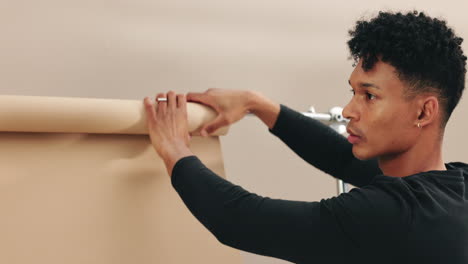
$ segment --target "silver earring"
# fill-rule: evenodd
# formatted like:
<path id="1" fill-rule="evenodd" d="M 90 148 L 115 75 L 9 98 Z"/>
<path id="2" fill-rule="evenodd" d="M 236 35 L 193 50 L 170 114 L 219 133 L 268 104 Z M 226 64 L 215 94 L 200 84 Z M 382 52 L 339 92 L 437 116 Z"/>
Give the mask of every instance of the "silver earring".
<path id="1" fill-rule="evenodd" d="M 421 128 L 421 127 L 420 123 L 417 123 L 417 127 L 420 128 Z"/>

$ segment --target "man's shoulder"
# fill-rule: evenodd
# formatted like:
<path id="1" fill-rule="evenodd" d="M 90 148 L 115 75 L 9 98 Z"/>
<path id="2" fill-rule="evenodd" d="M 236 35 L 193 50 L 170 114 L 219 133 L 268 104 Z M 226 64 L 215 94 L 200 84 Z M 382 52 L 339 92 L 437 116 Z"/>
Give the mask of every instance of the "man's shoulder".
<path id="1" fill-rule="evenodd" d="M 401 216 L 401 211 L 406 205 L 400 193 L 402 192 L 401 188 L 397 187 L 398 184 L 370 184 L 365 186 L 351 189 L 350 191 L 328 199 L 322 199 L 321 201 L 322 205 L 334 209 L 343 210 L 347 213 L 354 213 L 361 215 L 380 217 L 387 219 L 394 216 Z"/>
<path id="2" fill-rule="evenodd" d="M 463 162 L 455 161 L 457 162 L 450 162 L 445 164 L 448 170 L 452 170 L 450 169 L 457 170 L 461 170 L 466 174 L 468 175 L 468 164 Z"/>
<path id="3" fill-rule="evenodd" d="M 399 243 L 402 236 L 408 232 L 411 218 L 411 212 L 405 200 L 395 191 L 391 188 L 387 189 L 374 185 L 366 185 L 366 186 L 352 189 L 351 191 L 328 199 L 321 199 L 321 217 L 328 222 L 335 222 L 339 229 L 354 241 L 359 244 L 364 248 L 370 248 L 375 246 L 374 250 L 380 250 L 382 245 L 375 244 L 375 241 L 381 241 L 385 237 L 385 243 L 389 245 Z"/>

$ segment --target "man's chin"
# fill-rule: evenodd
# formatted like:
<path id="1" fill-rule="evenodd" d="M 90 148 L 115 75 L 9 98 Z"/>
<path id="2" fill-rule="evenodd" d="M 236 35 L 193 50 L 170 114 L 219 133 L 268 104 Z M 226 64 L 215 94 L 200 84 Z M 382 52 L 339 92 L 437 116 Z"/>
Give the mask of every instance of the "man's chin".
<path id="1" fill-rule="evenodd" d="M 355 145 L 353 145 L 352 152 L 355 158 L 356 158 L 363 161 L 372 159 L 376 157 L 376 156 L 369 152 L 364 149 L 360 148 Z"/>

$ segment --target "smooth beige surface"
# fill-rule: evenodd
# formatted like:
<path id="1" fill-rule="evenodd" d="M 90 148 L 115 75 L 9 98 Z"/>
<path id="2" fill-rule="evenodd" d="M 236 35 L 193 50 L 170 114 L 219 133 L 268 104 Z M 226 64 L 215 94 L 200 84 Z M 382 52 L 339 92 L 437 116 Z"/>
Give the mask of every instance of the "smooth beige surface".
<path id="1" fill-rule="evenodd" d="M 172 187 L 164 165 L 153 149 L 148 137 L 143 135 L 108 135 L 41 133 L 11 133 L 1 132 L 0 140 L 0 263 L 19 264 L 39 263 L 50 264 L 76 263 L 99 264 L 210 263 L 240 263 L 239 252 L 221 244 L 192 216 Z M 215 137 L 208 138 L 194 137 L 191 144 L 193 150 L 205 164 L 219 174 L 224 175 L 219 139 Z"/>
<path id="2" fill-rule="evenodd" d="M 48 132 L 126 134 L 148 134 L 148 129 L 146 123 L 144 106 L 142 101 L 132 100 L 110 99 L 54 97 L 0 95 L 0 131 L 13 132 Z M 187 110 L 189 131 L 196 135 L 201 125 L 215 118 L 216 114 L 211 108 L 195 103 L 187 103 Z M 227 133 L 228 128 L 224 127 L 217 130 L 213 135 L 222 135 Z"/>
<path id="3" fill-rule="evenodd" d="M 50 264 L 75 263 L 103 264 L 158 263 L 241 263 L 239 251 L 224 246 L 201 225 L 185 206 L 172 186 L 164 164 L 153 148 L 147 133 L 142 101 L 101 99 L 15 96 L 0 96 L 0 263 L 19 264 L 39 263 Z M 206 165 L 221 176 L 225 176 L 219 138 L 215 136 L 207 138 L 193 137 L 190 148 Z M 194 132 L 205 122 L 215 117 L 213 111 L 198 104 L 188 104 L 189 129 Z"/>

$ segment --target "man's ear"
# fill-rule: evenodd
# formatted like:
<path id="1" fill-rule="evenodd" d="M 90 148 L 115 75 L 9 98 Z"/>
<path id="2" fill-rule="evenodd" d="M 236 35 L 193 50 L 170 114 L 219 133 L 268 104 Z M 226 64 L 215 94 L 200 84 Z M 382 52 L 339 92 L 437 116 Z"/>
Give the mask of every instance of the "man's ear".
<path id="1" fill-rule="evenodd" d="M 415 123 L 416 126 L 418 122 L 419 123 L 421 127 L 427 126 L 428 125 L 434 122 L 438 119 L 439 113 L 439 102 L 437 97 L 433 95 L 428 95 L 430 96 L 425 95 L 427 96 L 422 96 L 418 101 L 418 117 Z"/>

